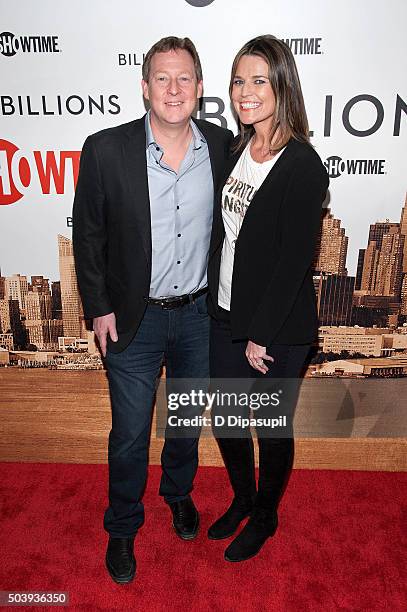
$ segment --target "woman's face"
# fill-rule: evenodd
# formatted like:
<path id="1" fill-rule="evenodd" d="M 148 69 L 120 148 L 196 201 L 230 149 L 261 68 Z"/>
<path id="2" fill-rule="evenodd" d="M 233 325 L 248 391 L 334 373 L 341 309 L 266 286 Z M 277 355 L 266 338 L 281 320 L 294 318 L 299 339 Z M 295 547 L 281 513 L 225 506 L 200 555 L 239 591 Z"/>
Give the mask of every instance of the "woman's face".
<path id="1" fill-rule="evenodd" d="M 233 105 L 240 120 L 243 124 L 252 125 L 256 128 L 263 127 L 266 129 L 271 129 L 276 103 L 274 93 L 272 89 L 268 75 L 269 69 L 267 62 L 261 57 L 254 55 L 243 55 L 239 61 L 233 81 L 232 91 L 231 96 Z"/>

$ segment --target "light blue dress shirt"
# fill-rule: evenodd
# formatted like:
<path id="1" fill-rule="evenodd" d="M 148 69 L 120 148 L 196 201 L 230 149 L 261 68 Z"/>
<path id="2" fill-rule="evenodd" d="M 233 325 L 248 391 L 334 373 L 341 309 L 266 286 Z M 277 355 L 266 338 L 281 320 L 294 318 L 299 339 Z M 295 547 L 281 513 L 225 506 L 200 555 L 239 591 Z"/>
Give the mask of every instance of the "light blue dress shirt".
<path id="1" fill-rule="evenodd" d="M 213 210 L 213 181 L 208 147 L 205 138 L 191 119 L 191 126 L 193 137 L 177 174 L 162 159 L 164 151 L 155 141 L 150 122 L 150 113 L 147 113 L 145 122 L 146 134 L 146 153 L 151 219 L 152 247 L 152 271 L 149 297 L 156 298 L 176 296 L 193 293 L 207 286 L 207 265 Z"/>

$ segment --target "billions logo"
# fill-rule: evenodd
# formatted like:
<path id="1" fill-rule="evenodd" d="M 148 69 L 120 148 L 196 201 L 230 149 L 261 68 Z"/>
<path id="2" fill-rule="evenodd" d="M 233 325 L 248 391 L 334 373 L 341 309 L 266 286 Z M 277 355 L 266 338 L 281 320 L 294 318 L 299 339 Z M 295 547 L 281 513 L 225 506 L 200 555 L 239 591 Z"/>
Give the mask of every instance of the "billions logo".
<path id="1" fill-rule="evenodd" d="M 382 175 L 386 174 L 384 167 L 385 161 L 384 159 L 358 159 L 344 160 L 338 156 L 329 156 L 324 163 L 330 178 L 336 178 L 345 173 L 349 175 Z"/>
<path id="2" fill-rule="evenodd" d="M 0 33 L 0 53 L 7 57 L 12 57 L 19 51 L 26 53 L 58 53 L 61 51 L 58 47 L 58 36 L 47 35 L 23 36 L 17 36 L 10 32 L 6 31 Z"/>
<path id="3" fill-rule="evenodd" d="M 19 201 L 30 187 L 37 187 L 45 195 L 63 195 L 65 191 L 67 176 L 72 177 L 73 189 L 76 185 L 79 171 L 80 151 L 34 151 L 22 153 L 17 146 L 6 140 L 0 139 L 0 205 L 8 205 Z"/>

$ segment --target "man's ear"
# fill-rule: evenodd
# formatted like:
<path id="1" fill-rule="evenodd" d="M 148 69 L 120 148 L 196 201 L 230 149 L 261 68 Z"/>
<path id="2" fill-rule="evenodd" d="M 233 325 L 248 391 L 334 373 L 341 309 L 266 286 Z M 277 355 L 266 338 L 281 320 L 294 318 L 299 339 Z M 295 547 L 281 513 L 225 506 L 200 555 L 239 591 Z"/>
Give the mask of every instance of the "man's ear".
<path id="1" fill-rule="evenodd" d="M 203 94 L 203 82 L 204 81 L 200 80 L 197 85 L 197 98 L 201 98 Z"/>
<path id="2" fill-rule="evenodd" d="M 146 100 L 149 100 L 148 83 L 143 79 L 141 82 L 142 87 L 143 95 Z"/>

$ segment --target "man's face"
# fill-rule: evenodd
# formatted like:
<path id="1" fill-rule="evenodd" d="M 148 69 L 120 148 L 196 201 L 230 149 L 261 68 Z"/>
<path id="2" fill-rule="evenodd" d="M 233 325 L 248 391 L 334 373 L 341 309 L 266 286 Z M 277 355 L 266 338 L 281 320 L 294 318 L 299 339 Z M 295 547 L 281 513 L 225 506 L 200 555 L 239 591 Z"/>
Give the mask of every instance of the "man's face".
<path id="1" fill-rule="evenodd" d="M 189 52 L 183 49 L 154 54 L 151 60 L 149 79 L 148 83 L 142 80 L 143 96 L 150 102 L 152 116 L 155 121 L 163 124 L 182 125 L 188 122 L 197 104 L 197 100 L 202 94 L 202 81 L 197 82 L 193 60 Z"/>

